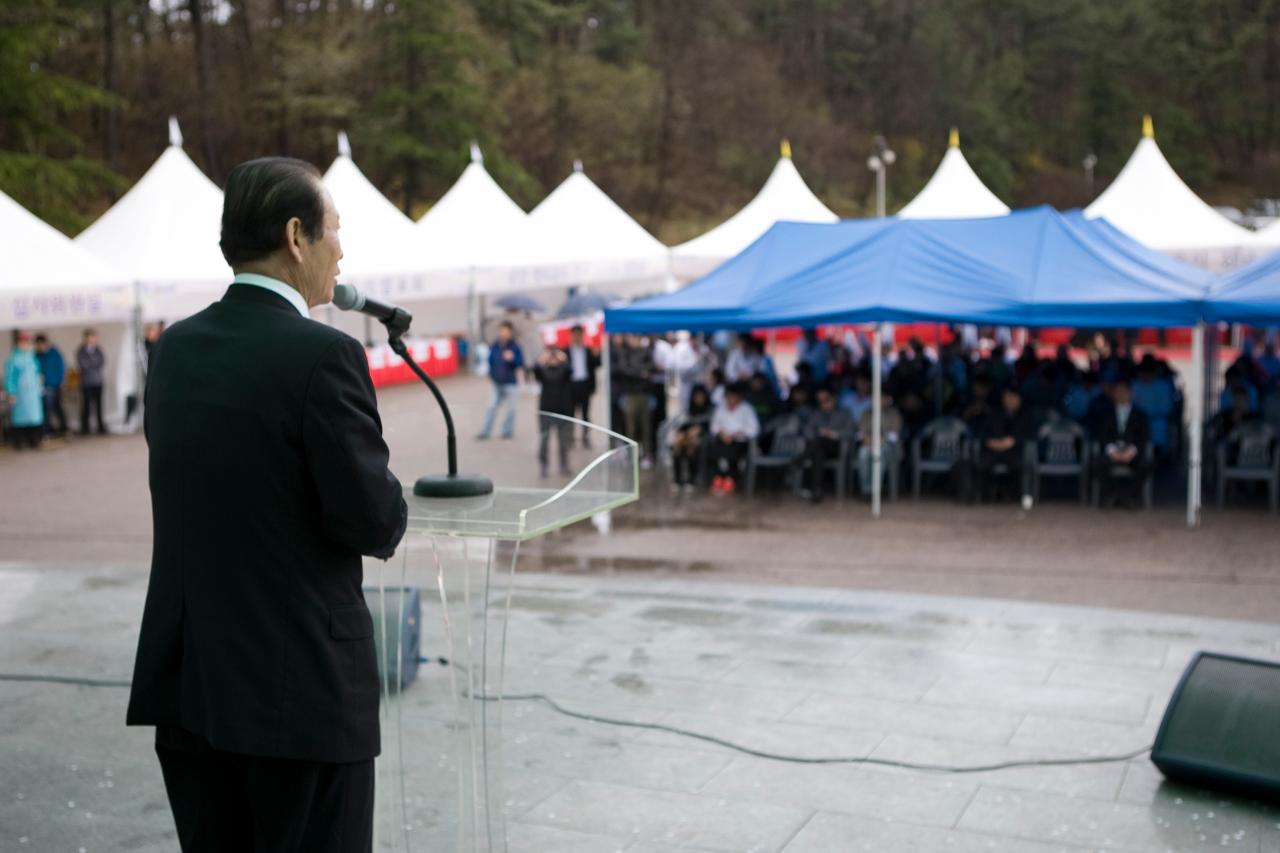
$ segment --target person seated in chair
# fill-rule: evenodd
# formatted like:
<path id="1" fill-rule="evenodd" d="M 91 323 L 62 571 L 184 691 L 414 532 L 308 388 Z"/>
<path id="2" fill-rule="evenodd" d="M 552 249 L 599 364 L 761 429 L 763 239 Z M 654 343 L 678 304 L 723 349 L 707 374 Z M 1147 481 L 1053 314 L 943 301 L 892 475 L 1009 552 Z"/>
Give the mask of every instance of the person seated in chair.
<path id="1" fill-rule="evenodd" d="M 682 488 L 686 491 L 693 491 L 700 472 L 701 450 L 703 441 L 713 409 L 708 389 L 703 384 L 695 384 L 691 390 L 683 420 L 671 435 L 673 474 L 673 490 Z"/>
<path id="2" fill-rule="evenodd" d="M 1011 384 L 1001 391 L 1001 404 L 989 411 L 980 431 L 980 446 L 977 465 L 979 495 L 996 484 L 996 477 L 1003 475 L 1017 489 L 1021 488 L 1024 449 L 1029 442 L 1035 441 L 1037 421 L 1029 406 L 1024 405 L 1021 391 Z"/>
<path id="3" fill-rule="evenodd" d="M 1150 463 L 1144 452 L 1150 440 L 1150 425 L 1146 414 L 1132 403 L 1131 383 L 1125 378 L 1118 378 L 1111 387 L 1112 406 L 1109 412 L 1098 420 L 1097 439 L 1102 451 L 1094 464 L 1094 475 L 1101 487 L 1102 502 L 1120 504 L 1136 509 L 1146 479 L 1151 475 Z"/>
<path id="4" fill-rule="evenodd" d="M 732 493 L 735 489 L 748 453 L 750 442 L 758 436 L 760 427 L 755 411 L 745 403 L 746 389 L 740 382 L 726 386 L 723 404 L 716 409 L 711 421 L 712 444 L 710 451 L 710 462 L 714 476 L 711 487 L 712 493 L 719 496 Z"/>
<path id="5" fill-rule="evenodd" d="M 837 399 L 831 387 L 826 385 L 818 387 L 817 396 L 817 407 L 809 417 L 805 437 L 805 452 L 808 464 L 805 496 L 816 502 L 822 499 L 825 467 L 828 460 L 839 457 L 842 443 L 852 443 L 855 433 L 855 424 L 847 410 L 837 405 Z"/>
<path id="6" fill-rule="evenodd" d="M 1214 415 L 1209 421 L 1206 437 L 1211 448 L 1226 441 L 1234 430 L 1248 420 L 1256 419 L 1257 415 L 1252 411 L 1249 393 L 1243 384 L 1238 384 L 1229 389 L 1231 405 Z M 1234 463 L 1234 459 L 1228 459 L 1229 464 Z"/>
<path id="7" fill-rule="evenodd" d="M 903 430 L 903 421 L 900 413 L 887 396 L 880 395 L 882 477 L 895 476 L 896 472 L 890 468 L 896 464 Z M 861 441 L 857 458 L 860 490 L 863 498 L 870 499 L 874 475 L 872 449 L 874 422 L 874 409 L 868 408 L 862 415 L 858 424 L 858 435 Z"/>

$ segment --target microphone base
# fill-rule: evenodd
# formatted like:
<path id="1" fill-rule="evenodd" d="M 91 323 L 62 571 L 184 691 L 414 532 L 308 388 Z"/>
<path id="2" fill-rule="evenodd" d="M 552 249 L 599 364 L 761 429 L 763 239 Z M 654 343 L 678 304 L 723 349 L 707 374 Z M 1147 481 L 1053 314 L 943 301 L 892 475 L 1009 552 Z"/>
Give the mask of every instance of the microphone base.
<path id="1" fill-rule="evenodd" d="M 430 498 L 463 498 L 487 495 L 493 493 L 494 487 L 492 480 L 479 475 L 461 474 L 452 476 L 445 474 L 434 474 L 421 477 L 414 483 L 414 496 Z"/>

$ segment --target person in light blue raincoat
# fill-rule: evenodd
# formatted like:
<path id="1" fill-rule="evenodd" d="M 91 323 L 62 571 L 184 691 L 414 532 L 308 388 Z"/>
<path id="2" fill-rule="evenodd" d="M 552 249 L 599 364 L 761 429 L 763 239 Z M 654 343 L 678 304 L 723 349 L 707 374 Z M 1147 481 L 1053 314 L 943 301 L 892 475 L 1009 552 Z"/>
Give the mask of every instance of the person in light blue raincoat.
<path id="1" fill-rule="evenodd" d="M 18 332 L 15 336 L 15 348 L 6 362 L 4 371 L 5 391 L 10 407 L 10 420 L 17 448 L 38 447 L 42 438 L 44 415 L 42 374 L 34 353 L 32 338 L 28 332 Z"/>

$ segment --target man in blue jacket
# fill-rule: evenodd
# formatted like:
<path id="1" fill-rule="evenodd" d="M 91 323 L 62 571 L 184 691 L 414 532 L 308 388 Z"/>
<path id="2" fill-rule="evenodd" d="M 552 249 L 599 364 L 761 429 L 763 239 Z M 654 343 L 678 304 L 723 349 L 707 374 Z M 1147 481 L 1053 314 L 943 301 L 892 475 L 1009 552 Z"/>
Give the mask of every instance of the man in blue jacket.
<path id="1" fill-rule="evenodd" d="M 62 436 L 67 432 L 66 418 L 62 403 L 62 388 L 65 378 L 65 361 L 59 349 L 51 343 L 44 334 L 38 334 L 35 339 L 36 355 L 43 377 L 44 387 L 44 423 L 46 433 Z"/>
<path id="2" fill-rule="evenodd" d="M 483 425 L 476 439 L 485 440 L 489 438 L 500 406 L 507 407 L 500 437 L 510 439 L 514 434 L 519 371 L 524 365 L 523 351 L 514 339 L 514 329 L 510 321 L 503 321 L 499 327 L 497 339 L 491 344 L 489 355 L 489 373 L 493 386 L 493 397 L 484 417 Z"/>

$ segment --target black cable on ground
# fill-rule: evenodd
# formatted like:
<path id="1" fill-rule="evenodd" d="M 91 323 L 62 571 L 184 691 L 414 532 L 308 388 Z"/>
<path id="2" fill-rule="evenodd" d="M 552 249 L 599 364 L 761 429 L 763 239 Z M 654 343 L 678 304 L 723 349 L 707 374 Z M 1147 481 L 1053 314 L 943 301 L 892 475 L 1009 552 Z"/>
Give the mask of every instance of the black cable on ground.
<path id="1" fill-rule="evenodd" d="M 866 757 L 803 757 L 758 750 L 717 737 L 662 724 L 616 719 L 572 710 L 561 705 L 549 696 L 539 693 L 494 695 L 481 695 L 474 697 L 482 701 L 540 701 L 563 716 L 601 724 L 658 731 L 711 743 L 749 756 L 789 763 L 808 764 L 864 764 L 912 770 L 955 774 L 985 772 L 1022 767 L 1047 767 L 1113 763 L 1131 760 L 1147 753 L 1152 749 L 1151 745 L 1124 754 L 1075 758 L 1051 758 L 1008 761 L 985 765 L 942 765 Z M 129 687 L 131 682 L 48 675 L 0 673 L 0 681 L 46 683 L 93 687 Z"/>
<path id="2" fill-rule="evenodd" d="M 96 679 L 52 675 L 34 674 L 22 674 L 0 673 L 0 681 L 11 682 L 25 682 L 61 684 L 91 687 L 110 687 L 127 688 L 131 687 L 131 682 L 127 681 Z"/>

